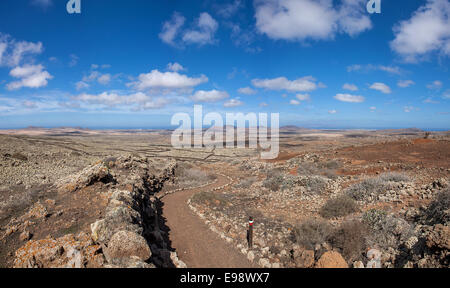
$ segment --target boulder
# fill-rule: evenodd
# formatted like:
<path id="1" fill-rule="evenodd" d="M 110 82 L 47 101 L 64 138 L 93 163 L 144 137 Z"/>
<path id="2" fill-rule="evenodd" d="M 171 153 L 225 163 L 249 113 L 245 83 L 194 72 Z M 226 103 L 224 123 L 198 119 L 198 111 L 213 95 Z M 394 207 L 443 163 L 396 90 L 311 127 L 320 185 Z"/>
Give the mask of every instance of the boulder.
<path id="1" fill-rule="evenodd" d="M 109 263 L 111 259 L 124 258 L 129 258 L 135 256 L 144 261 L 148 260 L 152 256 L 151 251 L 148 245 L 146 239 L 134 232 L 128 231 L 119 231 L 113 235 L 108 243 L 108 245 L 105 249 L 104 253 Z"/>
<path id="2" fill-rule="evenodd" d="M 348 268 L 348 265 L 344 259 L 341 254 L 335 251 L 326 251 L 320 258 L 317 262 L 315 266 L 317 268 Z"/>

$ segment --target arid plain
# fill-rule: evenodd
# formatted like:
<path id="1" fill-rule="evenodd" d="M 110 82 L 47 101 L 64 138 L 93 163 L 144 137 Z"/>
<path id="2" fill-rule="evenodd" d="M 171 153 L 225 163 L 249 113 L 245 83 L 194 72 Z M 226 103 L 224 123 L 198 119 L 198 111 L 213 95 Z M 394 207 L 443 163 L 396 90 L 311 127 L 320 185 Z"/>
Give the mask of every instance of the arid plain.
<path id="1" fill-rule="evenodd" d="M 275 160 L 261 160 L 257 149 L 174 149 L 170 143 L 171 130 L 94 130 L 70 128 L 6 130 L 0 131 L 0 266 L 7 267 L 296 267 L 302 268 L 346 267 L 448 267 L 450 258 L 450 194 L 448 185 L 450 180 L 450 132 L 426 132 L 416 129 L 370 131 L 366 130 L 315 130 L 284 126 L 280 131 L 280 154 Z M 253 248 L 248 247 L 247 231 L 249 216 L 254 218 Z"/>

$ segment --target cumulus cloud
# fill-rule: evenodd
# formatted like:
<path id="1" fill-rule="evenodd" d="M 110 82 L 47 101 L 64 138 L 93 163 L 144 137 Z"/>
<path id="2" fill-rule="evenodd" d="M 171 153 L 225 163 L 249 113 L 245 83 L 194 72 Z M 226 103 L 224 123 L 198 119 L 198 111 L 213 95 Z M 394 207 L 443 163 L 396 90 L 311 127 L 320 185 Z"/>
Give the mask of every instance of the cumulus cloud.
<path id="1" fill-rule="evenodd" d="M 450 56 L 450 22 L 449 18 L 450 12 L 450 2 L 447 0 L 428 0 L 427 3 L 414 12 L 410 19 L 402 21 L 394 27 L 395 39 L 390 43 L 391 49 L 403 57 L 406 62 L 415 62 L 421 59 L 431 52 L 437 52 L 443 55 Z"/>
<path id="2" fill-rule="evenodd" d="M 214 35 L 217 30 L 219 25 L 215 19 L 211 17 L 207 12 L 202 12 L 196 22 L 196 26 L 194 29 L 188 30 L 185 32 L 182 38 L 183 41 L 189 44 L 196 44 L 200 45 L 211 44 L 215 42 Z"/>
<path id="3" fill-rule="evenodd" d="M 390 94 L 392 92 L 390 87 L 387 85 L 383 83 L 378 82 L 373 84 L 370 87 L 370 89 L 376 90 L 381 92 L 385 94 Z"/>
<path id="4" fill-rule="evenodd" d="M 224 99 L 229 98 L 229 94 L 225 91 L 220 91 L 213 89 L 215 90 L 206 91 L 202 90 L 196 91 L 196 93 L 195 94 L 191 96 L 191 99 L 196 102 L 210 102 L 208 103 L 216 102 L 220 101 Z"/>
<path id="5" fill-rule="evenodd" d="M 411 80 L 400 80 L 399 82 L 398 80 L 397 86 L 402 88 L 406 88 L 415 84 L 415 82 Z"/>
<path id="6" fill-rule="evenodd" d="M 20 65 L 22 61 L 26 56 L 31 55 L 35 55 L 43 53 L 43 46 L 41 42 L 36 43 L 24 41 L 18 41 L 12 38 L 8 35 L 0 33 L 0 66 L 7 66 L 12 67 Z"/>
<path id="7" fill-rule="evenodd" d="M 253 95 L 257 93 L 257 91 L 249 87 L 245 87 L 238 89 L 238 93 L 248 95 Z"/>
<path id="8" fill-rule="evenodd" d="M 290 105 L 295 105 L 296 106 L 301 104 L 301 102 L 297 100 L 294 99 L 290 101 Z"/>
<path id="9" fill-rule="evenodd" d="M 351 91 L 357 91 L 358 89 L 358 87 L 357 86 L 353 84 L 346 83 L 343 85 L 343 89 Z"/>
<path id="10" fill-rule="evenodd" d="M 217 42 L 214 37 L 219 25 L 217 21 L 209 14 L 205 12 L 201 13 L 190 29 L 182 29 L 186 20 L 184 16 L 177 12 L 174 12 L 171 19 L 163 23 L 163 28 L 159 35 L 159 37 L 163 42 L 172 46 L 181 48 L 185 44 L 196 44 L 200 46 Z"/>
<path id="11" fill-rule="evenodd" d="M 334 96 L 335 99 L 343 102 L 354 103 L 361 103 L 365 101 L 365 98 L 362 96 L 347 94 L 338 94 Z"/>
<path id="12" fill-rule="evenodd" d="M 11 90 L 15 90 L 19 89 L 23 87 L 34 88 L 44 87 L 48 84 L 48 80 L 54 78 L 46 71 L 42 65 L 25 65 L 23 66 L 19 66 L 15 68 L 10 71 L 10 75 L 15 78 L 19 78 L 20 80 L 12 82 L 7 85 L 7 89 Z"/>
<path id="13" fill-rule="evenodd" d="M 176 62 L 174 63 L 168 63 L 167 68 L 170 71 L 176 72 L 180 71 L 184 71 L 185 69 L 182 65 Z"/>
<path id="14" fill-rule="evenodd" d="M 205 75 L 195 78 L 189 77 L 183 74 L 179 74 L 178 72 L 161 72 L 157 70 L 153 70 L 149 73 L 143 73 L 138 76 L 138 81 L 130 83 L 130 85 L 139 90 L 143 90 L 156 88 L 167 89 L 182 89 L 191 88 L 206 82 L 209 80 Z"/>
<path id="15" fill-rule="evenodd" d="M 170 20 L 163 23 L 163 27 L 161 33 L 159 34 L 159 38 L 165 43 L 174 46 L 176 46 L 175 39 L 178 35 L 182 26 L 184 25 L 185 21 L 185 17 L 180 14 L 181 13 L 175 12 L 174 12 L 171 19 Z"/>
<path id="16" fill-rule="evenodd" d="M 329 110 L 328 113 L 331 114 L 337 114 L 337 110 Z"/>
<path id="17" fill-rule="evenodd" d="M 437 80 L 427 85 L 427 88 L 431 90 L 438 90 L 442 88 L 443 84 L 441 81 Z"/>
<path id="18" fill-rule="evenodd" d="M 244 103 L 237 98 L 228 100 L 224 103 L 224 107 L 230 108 L 232 107 L 236 107 L 244 105 Z"/>
<path id="19" fill-rule="evenodd" d="M 271 39 L 293 40 L 302 41 L 309 39 L 318 40 L 332 39 L 338 33 L 345 33 L 349 35 L 354 36 L 372 28 L 372 24 L 365 10 L 364 10 L 366 1 L 362 0 L 344 0 L 340 1 L 339 5 L 334 5 L 332 0 L 255 0 L 255 9 L 256 27 L 260 33 L 266 34 Z"/>
<path id="20" fill-rule="evenodd" d="M 319 85 L 316 83 L 316 79 L 310 76 L 300 78 L 291 81 L 284 77 L 282 77 L 271 79 L 253 79 L 252 82 L 253 86 L 270 90 L 285 90 L 291 92 L 307 92 L 312 91 L 317 89 Z"/>

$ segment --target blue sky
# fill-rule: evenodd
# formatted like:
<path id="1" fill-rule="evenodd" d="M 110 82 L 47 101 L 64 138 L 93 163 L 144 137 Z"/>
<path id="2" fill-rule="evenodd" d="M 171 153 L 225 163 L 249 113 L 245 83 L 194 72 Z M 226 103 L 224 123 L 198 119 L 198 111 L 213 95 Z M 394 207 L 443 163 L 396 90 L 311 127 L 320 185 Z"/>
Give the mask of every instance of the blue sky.
<path id="1" fill-rule="evenodd" d="M 450 0 L 381 0 L 382 14 L 369 14 L 366 10 L 367 0 L 232 0 L 228 1 L 208 0 L 199 1 L 81 0 L 81 14 L 67 14 L 66 0 L 2 0 L 0 4 L 0 128 L 76 126 L 95 128 L 169 128 L 172 115 L 177 112 L 193 112 L 193 104 L 203 104 L 205 112 L 280 112 L 280 125 L 295 125 L 312 128 L 392 128 L 415 127 L 430 129 L 449 129 L 450 111 L 449 59 L 450 55 Z"/>

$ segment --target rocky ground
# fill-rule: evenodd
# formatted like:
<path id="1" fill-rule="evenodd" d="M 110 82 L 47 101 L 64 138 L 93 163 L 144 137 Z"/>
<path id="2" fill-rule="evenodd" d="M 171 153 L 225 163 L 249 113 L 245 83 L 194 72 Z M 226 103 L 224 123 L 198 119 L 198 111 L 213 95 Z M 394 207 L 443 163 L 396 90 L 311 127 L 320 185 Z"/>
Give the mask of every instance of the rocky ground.
<path id="1" fill-rule="evenodd" d="M 249 149 L 172 149 L 166 132 L 66 130 L 12 131 L 0 137 L 0 266 L 8 267 L 185 267 L 184 258 L 200 267 L 208 253 L 202 251 L 203 258 L 196 258 L 196 245 L 189 245 L 192 255 L 179 255 L 172 245 L 170 231 L 186 228 L 177 226 L 177 217 L 187 217 L 174 212 L 166 223 L 163 197 L 177 193 L 189 193 L 189 201 L 170 205 L 186 205 L 219 237 L 212 246 L 222 245 L 218 241 L 232 245 L 246 261 L 239 259 L 229 265 L 250 261 L 255 265 L 263 267 L 449 267 L 450 139 L 446 132 L 426 135 L 420 131 L 316 131 L 288 128 L 281 131 L 281 151 L 278 159 L 267 161 L 259 160 L 257 151 Z M 247 237 L 248 219 L 254 217 L 254 241 L 252 250 L 248 248 Z M 200 224 L 196 224 L 199 233 L 192 232 L 188 240 L 200 243 L 206 235 Z M 172 202 L 187 197 L 173 197 Z M 167 223 L 174 223 L 175 227 L 166 227 Z M 172 232 L 172 237 L 184 235 Z"/>
<path id="2" fill-rule="evenodd" d="M 225 172 L 234 178 L 235 185 L 225 191 L 201 193 L 193 197 L 191 203 L 192 209 L 226 240 L 232 242 L 248 259 L 266 267 L 448 267 L 450 258 L 449 247 L 450 239 L 449 218 L 450 214 L 449 161 L 450 143 L 448 139 L 415 139 L 383 141 L 374 145 L 339 148 L 332 151 L 309 151 L 290 158 L 269 163 L 251 159 L 233 162 L 233 167 Z M 247 220 L 250 216 L 254 218 L 254 248 L 249 250 L 245 233 L 248 226 Z"/>

